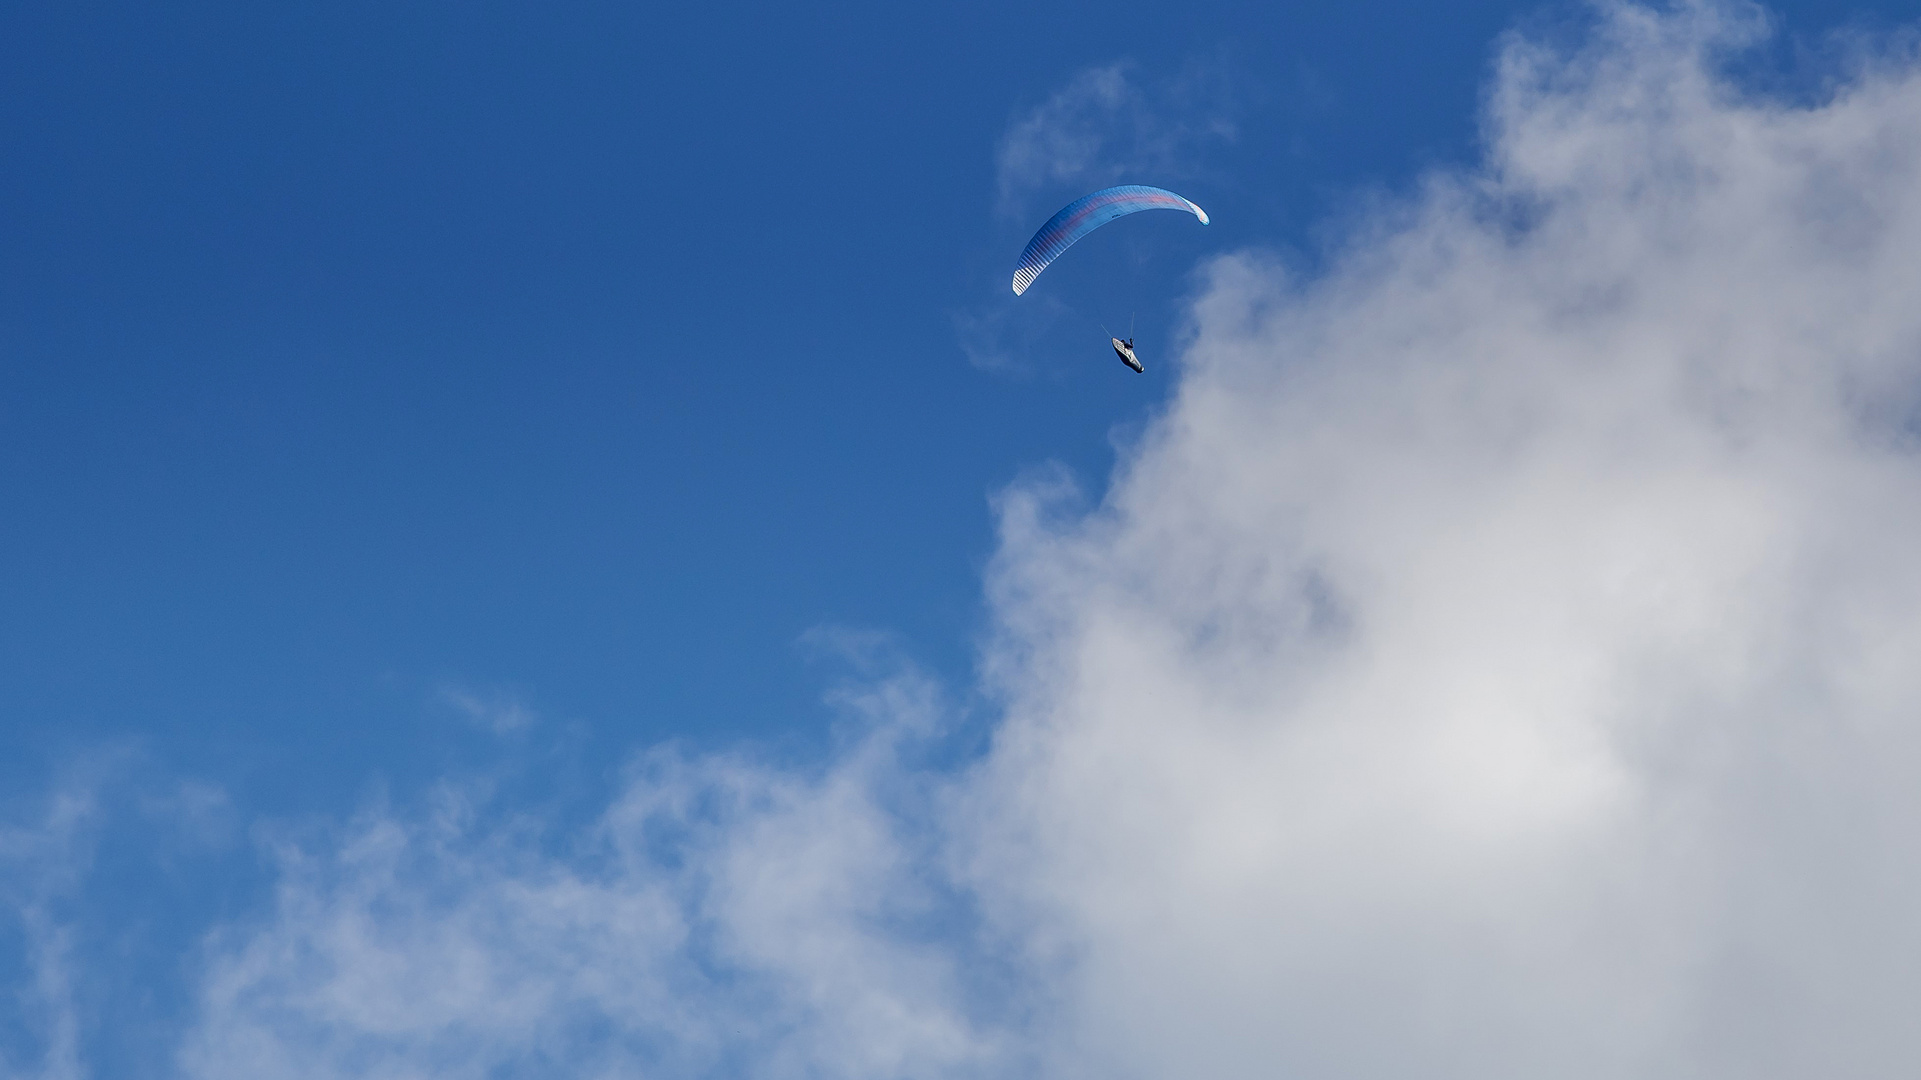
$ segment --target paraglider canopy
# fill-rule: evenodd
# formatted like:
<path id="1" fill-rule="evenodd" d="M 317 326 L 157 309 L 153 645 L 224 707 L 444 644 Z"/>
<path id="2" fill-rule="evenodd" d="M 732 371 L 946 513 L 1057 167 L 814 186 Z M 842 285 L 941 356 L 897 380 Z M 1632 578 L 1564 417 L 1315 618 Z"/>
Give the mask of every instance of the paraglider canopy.
<path id="1" fill-rule="evenodd" d="M 1111 221 L 1141 211 L 1156 209 L 1170 209 L 1191 212 L 1204 226 L 1210 222 L 1207 214 L 1197 205 L 1176 194 L 1159 188 L 1136 185 L 1123 185 L 1097 191 L 1071 203 L 1056 214 L 1033 236 L 1023 252 L 1012 282 L 1013 293 L 1020 296 L 1050 263 L 1081 238 Z"/>

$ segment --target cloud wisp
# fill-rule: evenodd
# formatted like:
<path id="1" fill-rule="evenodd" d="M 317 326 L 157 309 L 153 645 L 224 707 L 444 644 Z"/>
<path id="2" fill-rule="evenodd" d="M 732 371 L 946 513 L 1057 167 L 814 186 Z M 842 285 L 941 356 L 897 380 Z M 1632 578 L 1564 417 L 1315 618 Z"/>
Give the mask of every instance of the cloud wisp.
<path id="1" fill-rule="evenodd" d="M 851 704 L 869 722 L 827 768 L 804 774 L 736 757 L 648 756 L 588 836 L 558 840 L 534 823 L 482 815 L 454 788 L 431 814 L 376 811 L 327 840 L 277 847 L 283 873 L 274 910 L 211 937 L 200 1017 L 180 1060 L 191 1077 L 609 1075 L 1190 1077 L 1910 1076 L 1921 1062 L 1908 1004 L 1921 995 L 1921 664 L 1921 447 L 1921 67 L 1908 55 L 1874 58 L 1814 105 L 1755 99 L 1717 73 L 1763 26 L 1751 8 L 1693 3 L 1666 13 L 1612 5 L 1573 49 L 1505 41 L 1487 101 L 1487 159 L 1381 211 L 1315 279 L 1251 253 L 1210 265 L 1176 394 L 1090 510 L 1037 483 L 1007 492 L 990 587 L 997 629 L 984 668 L 1000 716 L 991 750 L 959 774 L 914 767 L 912 747 L 938 729 L 940 706 L 912 676 L 881 680 Z M 1092 159 L 1085 143 L 1019 136 L 1003 154 L 1003 187 Z M 1084 94 L 1096 116 L 1125 94 L 1121 74 L 1094 75 Z"/>
<path id="2" fill-rule="evenodd" d="M 534 725 L 538 718 L 537 714 L 520 696 L 504 690 L 480 690 L 450 681 L 439 688 L 436 700 L 451 708 L 469 722 L 496 735 L 507 735 L 523 731 Z"/>
<path id="3" fill-rule="evenodd" d="M 1007 223 L 1021 231 L 1007 234 L 1010 256 L 1047 217 L 1073 199 L 1097 189 L 1121 183 L 1173 184 L 1206 173 L 1211 152 L 1236 139 L 1234 68 L 1223 59 L 1157 77 L 1144 77 L 1133 64 L 1122 60 L 1082 71 L 1040 103 L 1013 118 L 996 149 L 998 210 Z M 1053 295 L 1031 293 L 1015 302 L 1006 283 L 1013 267 L 997 262 L 989 282 L 992 299 L 951 313 L 957 342 L 971 366 L 987 372 L 1032 374 L 1033 358 L 1054 330 L 1069 320 L 1091 334 L 1100 324 L 1074 312 Z"/>
<path id="4" fill-rule="evenodd" d="M 937 723 L 930 683 L 905 671 L 837 696 L 854 728 L 830 766 L 813 773 L 779 769 L 743 756 L 692 757 L 661 747 L 633 765 L 620 797 L 586 831 L 556 839 L 539 821 L 487 803 L 475 789 L 448 784 L 417 814 L 380 807 L 319 840 L 275 842 L 281 881 L 273 910 L 255 923 L 227 928 L 211 939 L 200 1026 L 183 1047 L 182 1071 L 194 1077 L 630 1075 L 853 1076 L 947 1075 L 981 1064 L 994 1050 L 967 1017 L 969 976 L 950 947 L 956 900 L 931 872 L 929 805 L 912 753 Z"/>
<path id="5" fill-rule="evenodd" d="M 1218 65 L 1198 66 L 1184 73 L 1157 80 L 1143 80 L 1133 65 L 1123 61 L 1085 70 L 1010 125 L 997 150 L 997 179 L 1003 212 L 1023 211 L 1030 195 L 1065 191 L 1064 199 L 1083 193 L 1079 190 L 1122 182 L 1168 181 L 1193 174 L 1195 158 L 1208 147 L 1233 140 L 1236 132 L 1232 99 Z"/>
<path id="6" fill-rule="evenodd" d="M 81 887 L 92 856 L 93 831 L 100 812 L 88 777 L 76 776 L 59 785 L 30 821 L 0 824 L 0 911 L 6 918 L 0 926 L 0 940 L 17 939 L 19 960 L 12 986 L 0 983 L 13 1005 L 11 1022 L 0 1024 L 0 1069 L 8 1076 L 74 1080 L 86 1075 L 74 946 L 74 926 L 64 904 Z"/>

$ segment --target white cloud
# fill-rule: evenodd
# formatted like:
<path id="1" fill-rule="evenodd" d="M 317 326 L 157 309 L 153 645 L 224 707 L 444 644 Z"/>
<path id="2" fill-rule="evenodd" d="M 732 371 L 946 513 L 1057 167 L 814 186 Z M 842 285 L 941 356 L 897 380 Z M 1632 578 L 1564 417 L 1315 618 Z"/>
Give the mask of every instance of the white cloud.
<path id="1" fill-rule="evenodd" d="M 441 687 L 438 696 L 440 701 L 454 709 L 470 722 L 497 735 L 506 735 L 531 727 L 538 715 L 519 696 L 504 690 L 478 690 L 458 684 L 446 684 Z"/>
<path id="2" fill-rule="evenodd" d="M 1001 743 L 978 785 L 980 881 L 1010 894 L 1009 923 L 1049 926 L 1077 960 L 1062 1001 L 1061 1073 L 1398 1076 L 1905 1075 L 1921 1064 L 1921 1044 L 1898 1004 L 1921 996 L 1921 876 L 1910 838 L 1921 833 L 1921 664 L 1921 465 L 1910 424 L 1921 358 L 1921 84 L 1911 63 L 1882 65 L 1814 108 L 1747 99 L 1714 75 L 1719 47 L 1751 38 L 1758 18 L 1739 8 L 1695 6 L 1667 15 L 1614 7 L 1578 55 L 1508 42 L 1491 102 L 1488 167 L 1438 178 L 1316 281 L 1250 255 L 1213 265 L 1178 395 L 1093 515 L 1044 524 L 1045 497 L 1014 494 L 994 586 L 1008 637 L 997 669 L 1010 705 Z"/>
<path id="3" fill-rule="evenodd" d="M 996 149 L 999 211 L 1019 233 L 1006 238 L 1017 248 L 1048 215 L 1087 191 L 1118 183 L 1179 184 L 1211 172 L 1213 151 L 1235 140 L 1237 75 L 1224 57 L 1203 57 L 1179 70 L 1145 74 L 1125 60 L 1082 71 L 1038 105 L 1014 117 Z M 999 264 L 985 283 L 992 299 L 951 313 L 957 342 L 970 364 L 981 370 L 1030 376 L 1051 331 L 1072 320 L 1090 335 L 1102 325 L 1085 314 L 1077 316 L 1055 296 L 1031 293 L 1015 302 Z M 1108 318 L 1121 321 L 1110 330 L 1125 333 L 1125 310 Z M 1206 192 L 1188 191 L 1206 203 Z"/>
<path id="4" fill-rule="evenodd" d="M 1030 295 L 1013 304 L 997 294 L 994 302 L 973 311 L 958 311 L 951 315 L 957 341 L 970 364 L 979 370 L 1004 373 L 1027 372 L 1033 356 L 1049 332 L 1072 316 L 1071 308 L 1052 294 Z"/>
<path id="5" fill-rule="evenodd" d="M 274 911 L 261 923 L 228 929 L 212 941 L 200 1023 L 182 1052 L 183 1071 L 197 1077 L 577 1075 L 710 1075 L 887 1077 L 965 1072 L 994 1053 L 965 1017 L 965 976 L 947 952 L 917 941 L 951 904 L 924 871 L 930 860 L 907 827 L 927 814 L 901 750 L 934 721 L 925 681 L 903 673 L 842 697 L 851 717 L 867 721 L 824 772 L 809 775 L 732 756 L 691 759 L 669 748 L 651 753 L 634 768 L 623 793 L 586 836 L 557 840 L 526 819 L 499 816 L 456 787 L 440 791 L 431 812 L 411 816 L 380 808 L 331 839 L 276 845 L 284 876 Z"/>
<path id="6" fill-rule="evenodd" d="M 202 1020 L 182 1059 L 192 1076 L 732 1074 L 762 1076 L 1896 1077 L 1921 1068 L 1912 1004 L 1921 994 L 1921 464 L 1913 428 L 1921 370 L 1921 72 L 1910 56 L 1876 59 L 1812 106 L 1747 97 L 1716 74 L 1722 51 L 1754 38 L 1759 16 L 1739 6 L 1685 5 L 1668 14 L 1608 6 L 1578 52 L 1508 40 L 1489 99 L 1487 161 L 1374 218 L 1325 275 L 1308 281 L 1253 253 L 1211 265 L 1177 392 L 1091 511 L 1036 483 L 1009 492 L 990 586 L 998 630 L 986 666 L 1002 719 L 986 759 L 945 779 L 908 764 L 939 706 L 914 679 L 883 680 L 849 705 L 879 719 L 817 775 L 729 757 L 650 756 L 589 838 L 564 843 L 530 825 L 490 824 L 452 790 L 437 816 L 374 812 L 338 840 L 287 847 L 276 910 L 213 939 Z M 1035 161 L 1088 161 L 1071 139 Z"/>
<path id="7" fill-rule="evenodd" d="M 1195 157 L 1209 145 L 1233 139 L 1235 132 L 1224 64 L 1206 63 L 1166 77 L 1144 81 L 1130 63 L 1117 62 L 1083 71 L 1039 105 L 1024 113 L 1012 123 L 997 149 L 997 172 L 1002 209 L 1013 212 L 1027 195 L 1048 189 L 1074 187 L 1067 197 L 1080 194 L 1079 188 L 1127 181 L 1151 183 L 1195 174 Z"/>
<path id="8" fill-rule="evenodd" d="M 179 1002 L 177 961 L 152 962 L 175 927 L 168 917 L 183 905 L 183 868 L 200 869 L 231 846 L 234 823 L 231 802 L 222 788 L 189 778 L 154 776 L 152 763 L 136 744 L 105 745 L 70 761 L 37 791 L 9 790 L 0 823 L 0 1076 L 13 1080 L 80 1080 L 125 1059 L 146 1059 L 173 1034 L 152 1021 L 162 1002 Z M 216 874 L 219 892 L 232 895 L 234 879 Z"/>
<path id="9" fill-rule="evenodd" d="M 82 1009 L 73 954 L 75 929 L 62 905 L 80 887 L 91 860 L 94 825 L 99 814 L 92 776 L 77 774 L 65 778 L 28 822 L 0 824 L 0 911 L 11 918 L 0 924 L 0 940 L 18 935 L 21 963 L 12 986 L 0 981 L 0 989 L 12 1003 L 11 1022 L 0 1024 L 0 1076 L 51 1080 L 73 1080 L 86 1075 L 82 1041 Z"/>

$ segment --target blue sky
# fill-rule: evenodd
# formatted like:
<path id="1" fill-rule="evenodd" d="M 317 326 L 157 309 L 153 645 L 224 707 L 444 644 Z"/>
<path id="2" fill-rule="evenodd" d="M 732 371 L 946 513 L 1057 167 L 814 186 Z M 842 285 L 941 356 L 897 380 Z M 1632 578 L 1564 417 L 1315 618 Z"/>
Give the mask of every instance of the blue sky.
<path id="1" fill-rule="evenodd" d="M 1329 224 L 1431 165 L 1468 159 L 1494 36 L 1555 11 L 1530 5 L 1326 5 L 1265 11 L 1019 5 L 900 15 L 892 9 L 677 11 L 627 5 L 122 6 L 13 12 L 6 21 L 5 418 L 5 678 L 15 783 L 96 740 L 144 738 L 182 768 L 219 773 L 279 810 L 331 807 L 373 776 L 435 769 L 457 733 L 431 706 L 444 684 L 521 697 L 545 715 L 580 722 L 610 749 L 667 738 L 780 738 L 819 726 L 819 677 L 793 642 L 820 623 L 890 629 L 926 661 L 964 680 L 980 618 L 977 577 L 991 542 L 987 495 L 1029 466 L 1059 459 L 1097 481 L 1110 465 L 1109 431 L 1139 424 L 1165 392 L 1168 366 L 1129 381 L 1105 364 L 1098 324 L 1136 319 L 1151 354 L 1179 341 L 1178 302 L 1201 255 L 1253 245 L 1312 256 Z M 1017 370 L 977 370 L 960 319 L 1019 316 L 1001 280 L 1028 231 L 1080 190 L 1073 177 L 1000 196 L 995 150 L 1012 125 L 1086 72 L 1119 64 L 1160 124 L 1231 127 L 1150 162 L 1220 219 L 1207 234 L 1142 220 L 1057 272 L 1029 309 L 1064 302 L 1071 310 L 1017 340 Z M 1813 36 L 1860 12 L 1788 12 L 1787 29 Z M 1117 133 L 1105 150 L 1125 172 L 1132 137 Z"/>
<path id="2" fill-rule="evenodd" d="M 1065 470 L 1084 491 L 1047 514 L 1129 505 L 1130 476 L 1196 422 L 1233 277 L 1216 258 L 1250 257 L 1287 290 L 1340 289 L 1342 259 L 1408 257 L 1377 237 L 1420 215 L 1433 176 L 1484 175 L 1495 60 L 1511 31 L 1582 56 L 1604 16 L 1540 3 L 736 7 L 570 4 L 101 4 L 0 13 L 0 712 L 0 810 L 15 920 L 0 930 L 0 986 L 39 986 L 49 928 L 64 928 L 71 989 L 0 1024 L 0 1066 L 27 1075 L 214 1075 L 207 971 L 235 970 L 208 941 L 270 923 L 292 849 L 341 853 L 368 814 L 431 815 L 437 791 L 486 787 L 480 818 L 549 821 L 537 851 L 564 850 L 634 795 L 635 756 L 672 743 L 710 772 L 744 752 L 749 786 L 853 772 L 878 791 L 950 786 L 1033 711 L 1035 674 L 1006 643 L 1031 633 L 1033 556 L 1006 514 Z M 1854 49 L 1893 55 L 1921 6 L 1775 4 L 1773 35 L 1715 56 L 1727 93 L 1792 111 L 1857 78 Z M 1166 185 L 1206 207 L 1215 224 L 1146 214 L 1087 240 L 1017 301 L 1006 284 L 1023 241 L 1055 208 L 1094 187 L 1119 181 Z M 927 694 L 948 738 L 911 750 L 879 781 L 859 748 L 875 709 L 902 723 L 896 693 Z M 1205 634 L 1257 650 L 1269 619 L 1223 609 Z M 1149 372 L 1125 372 L 1103 342 L 1132 318 Z M 71 1015 L 79 1027 L 70 1073 L 48 1016 Z M 60 798 L 77 791 L 91 810 L 60 826 Z M 765 1060 L 721 1055 L 719 1068 L 753 1074 Z M 1070 1076 L 1038 1049 L 1023 1068 Z M 1325 314 L 1352 342 L 1362 324 Z"/>
<path id="3" fill-rule="evenodd" d="M 1097 477 L 1108 466 L 1108 429 L 1140 421 L 1167 383 L 1113 378 L 1090 324 L 1034 341 L 1020 373 L 983 372 L 967 364 L 955 317 L 1009 309 L 1000 278 L 1031 227 L 1079 190 L 1061 181 L 998 198 L 995 149 L 1013 121 L 1089 69 L 1122 63 L 1169 125 L 1219 115 L 1237 135 L 1196 144 L 1179 180 L 1221 208 L 1222 228 L 1192 237 L 1157 221 L 1101 243 L 1136 256 L 1126 298 L 1090 315 L 1120 322 L 1139 304 L 1145 340 L 1172 343 L 1184 276 L 1203 252 L 1252 243 L 1300 245 L 1356 191 L 1466 153 L 1491 37 L 1525 8 L 1494 6 L 1426 18 L 1418 8 L 1277 12 L 1268 26 L 1160 7 L 1051 10 L 1026 5 L 901 15 L 893 9 L 710 11 L 627 5 L 181 5 L 13 12 L 6 23 L 5 456 L 8 731 L 25 777 L 91 741 L 139 735 L 183 767 L 236 774 L 256 796 L 291 810 L 333 805 L 372 775 L 434 768 L 452 732 L 427 706 L 443 682 L 515 694 L 619 747 L 666 737 L 774 737 L 818 725 L 819 682 L 792 642 L 821 622 L 893 629 L 944 670 L 966 673 L 992 490 L 1035 462 L 1061 458 Z M 1049 284 L 1084 306 L 1101 252 Z"/>

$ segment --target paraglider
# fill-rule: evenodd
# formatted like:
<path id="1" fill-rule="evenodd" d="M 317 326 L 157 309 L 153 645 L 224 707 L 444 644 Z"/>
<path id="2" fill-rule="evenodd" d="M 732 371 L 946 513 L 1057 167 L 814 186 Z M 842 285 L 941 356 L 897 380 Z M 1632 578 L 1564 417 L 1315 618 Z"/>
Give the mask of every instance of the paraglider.
<path id="1" fill-rule="evenodd" d="M 1124 364 L 1137 373 L 1144 374 L 1144 367 L 1134 351 L 1133 320 L 1130 316 L 1129 330 L 1131 335 L 1126 339 L 1122 339 L 1112 336 L 1103 324 L 1102 330 L 1110 334 L 1110 340 L 1115 351 Z"/>
<path id="2" fill-rule="evenodd" d="M 1172 192 L 1148 186 L 1123 185 L 1097 191 L 1071 203 L 1047 221 L 1026 245 L 1012 280 L 1013 293 L 1022 295 L 1043 270 L 1078 240 L 1111 221 L 1145 210 L 1168 209 L 1190 212 L 1204 225 L 1209 224 L 1209 217 L 1199 206 Z"/>
<path id="3" fill-rule="evenodd" d="M 1208 216 L 1198 205 L 1170 191 L 1141 185 L 1123 185 L 1100 190 L 1072 202 L 1048 220 L 1026 245 L 1012 280 L 1012 291 L 1018 296 L 1023 294 L 1046 267 L 1080 239 L 1111 221 L 1145 210 L 1170 209 L 1192 213 L 1204 225 L 1210 224 Z M 1135 352 L 1133 338 L 1122 339 L 1110 336 L 1112 347 L 1124 364 L 1137 373 L 1144 373 L 1144 367 Z"/>

